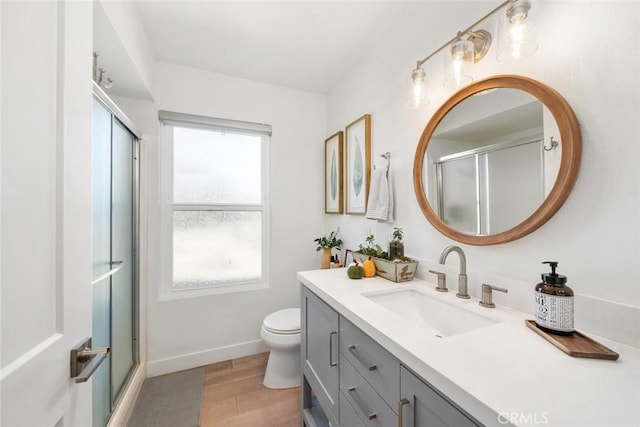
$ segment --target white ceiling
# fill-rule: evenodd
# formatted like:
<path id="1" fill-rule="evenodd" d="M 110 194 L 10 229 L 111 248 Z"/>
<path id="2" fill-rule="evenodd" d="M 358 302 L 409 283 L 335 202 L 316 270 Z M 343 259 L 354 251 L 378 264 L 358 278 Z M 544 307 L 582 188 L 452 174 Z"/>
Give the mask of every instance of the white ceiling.
<path id="1" fill-rule="evenodd" d="M 408 71 L 419 57 L 425 56 L 496 5 L 500 0 L 443 1 L 439 0 L 404 1 L 398 0 L 374 1 L 349 0 L 345 1 L 290 0 L 286 1 L 256 0 L 252 1 L 176 0 L 124 0 L 131 2 L 149 42 L 155 60 L 181 65 L 290 88 L 326 94 L 335 84 L 339 78 L 352 70 L 354 65 L 365 58 L 375 58 L 379 66 L 387 55 L 403 51 Z M 113 78 L 116 83 L 107 93 L 151 100 L 148 84 L 138 72 L 126 47 L 122 42 L 103 7 L 108 3 L 122 0 L 101 0 L 94 9 L 94 51 L 99 53 L 99 67 L 107 68 L 107 77 Z"/>
<path id="2" fill-rule="evenodd" d="M 333 2 L 199 1 L 146 1 L 135 4 L 156 60 L 168 62 L 293 88 L 325 93 L 343 71 L 345 66 L 372 35 L 391 3 L 383 2 Z"/>
<path id="3" fill-rule="evenodd" d="M 156 60 L 172 63 L 296 89 L 322 93 L 327 93 L 334 83 L 362 56 L 373 51 L 379 38 L 397 38 L 400 44 L 414 32 L 403 20 L 394 18 L 400 9 L 403 16 L 420 16 L 412 23 L 432 28 L 438 43 L 442 43 L 452 36 L 442 30 L 443 15 L 450 17 L 462 12 L 487 11 L 486 4 L 468 2 L 424 0 L 419 2 L 381 1 L 179 1 L 138 0 L 135 5 L 151 46 Z M 418 51 L 415 59 L 429 52 Z"/>

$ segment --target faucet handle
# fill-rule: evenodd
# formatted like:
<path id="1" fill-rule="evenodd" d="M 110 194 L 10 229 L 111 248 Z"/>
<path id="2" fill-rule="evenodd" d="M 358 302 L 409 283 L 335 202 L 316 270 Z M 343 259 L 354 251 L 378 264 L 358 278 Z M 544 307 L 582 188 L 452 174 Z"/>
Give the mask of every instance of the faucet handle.
<path id="1" fill-rule="evenodd" d="M 494 290 L 506 293 L 509 291 L 507 289 L 495 286 L 488 284 L 482 284 L 482 298 L 479 303 L 482 307 L 491 308 L 495 308 L 495 305 L 492 301 L 492 290 Z"/>
<path id="2" fill-rule="evenodd" d="M 448 292 L 448 288 L 446 286 L 446 274 L 444 273 L 432 270 L 429 270 L 429 272 L 437 275 L 438 281 L 437 287 L 434 289 L 439 292 Z"/>

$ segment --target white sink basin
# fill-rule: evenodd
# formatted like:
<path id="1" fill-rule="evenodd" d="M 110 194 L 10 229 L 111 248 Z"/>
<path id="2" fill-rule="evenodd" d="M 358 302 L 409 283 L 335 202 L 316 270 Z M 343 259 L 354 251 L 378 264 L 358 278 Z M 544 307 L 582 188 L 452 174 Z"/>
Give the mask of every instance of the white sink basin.
<path id="1" fill-rule="evenodd" d="M 467 309 L 436 298 L 415 289 L 401 289 L 375 292 L 363 293 L 365 297 L 396 314 L 402 318 L 428 327 L 434 330 L 437 337 L 448 337 L 498 323 L 498 320 L 473 312 Z"/>

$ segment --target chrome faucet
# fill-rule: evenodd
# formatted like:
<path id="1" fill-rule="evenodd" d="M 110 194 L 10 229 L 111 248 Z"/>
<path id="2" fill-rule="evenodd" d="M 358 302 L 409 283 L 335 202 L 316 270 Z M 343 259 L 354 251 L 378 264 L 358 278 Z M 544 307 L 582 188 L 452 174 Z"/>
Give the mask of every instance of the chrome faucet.
<path id="1" fill-rule="evenodd" d="M 458 291 L 455 295 L 459 298 L 465 299 L 469 299 L 466 270 L 466 258 L 464 253 L 462 249 L 457 246 L 452 245 L 445 248 L 441 254 L 439 260 L 440 264 L 444 265 L 447 257 L 449 253 L 454 252 L 458 253 L 460 261 L 460 266 L 458 280 Z"/>

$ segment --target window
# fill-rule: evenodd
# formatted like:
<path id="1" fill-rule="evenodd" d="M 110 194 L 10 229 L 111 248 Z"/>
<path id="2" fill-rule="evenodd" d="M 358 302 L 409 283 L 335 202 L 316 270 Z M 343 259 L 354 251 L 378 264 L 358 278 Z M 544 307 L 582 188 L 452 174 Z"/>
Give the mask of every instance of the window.
<path id="1" fill-rule="evenodd" d="M 163 296 L 168 298 L 263 288 L 268 286 L 269 209 L 268 202 L 268 151 L 271 126 L 180 114 L 160 111 L 162 129 L 162 192 L 164 203 L 162 215 L 163 231 Z"/>

